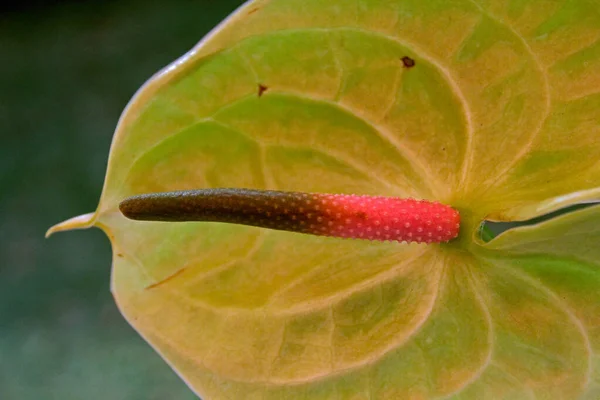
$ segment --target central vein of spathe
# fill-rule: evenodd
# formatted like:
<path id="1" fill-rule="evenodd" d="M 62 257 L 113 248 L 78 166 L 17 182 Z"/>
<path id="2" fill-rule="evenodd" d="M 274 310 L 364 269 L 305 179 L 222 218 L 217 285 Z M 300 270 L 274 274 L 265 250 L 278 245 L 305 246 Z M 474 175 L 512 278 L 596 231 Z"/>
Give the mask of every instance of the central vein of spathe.
<path id="1" fill-rule="evenodd" d="M 147 194 L 130 197 L 121 202 L 120 209 L 125 216 L 135 220 L 180 222 L 193 221 L 208 221 L 241 224 L 273 229 L 325 236 L 385 241 L 392 240 L 400 242 L 433 243 L 447 242 L 459 236 L 460 218 L 459 212 L 449 206 L 430 201 L 377 196 L 309 193 L 261 190 L 219 188 Z"/>

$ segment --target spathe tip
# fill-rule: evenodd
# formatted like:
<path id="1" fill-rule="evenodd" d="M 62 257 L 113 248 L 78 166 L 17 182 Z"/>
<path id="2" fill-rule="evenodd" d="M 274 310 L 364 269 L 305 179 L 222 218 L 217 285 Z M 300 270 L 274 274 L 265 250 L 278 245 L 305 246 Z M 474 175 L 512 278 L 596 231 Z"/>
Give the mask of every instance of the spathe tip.
<path id="1" fill-rule="evenodd" d="M 77 229 L 85 229 L 90 227 L 93 225 L 95 217 L 95 213 L 89 213 L 72 218 L 55 225 L 48 229 L 45 235 L 45 239 L 49 237 L 53 234 L 59 232 Z"/>

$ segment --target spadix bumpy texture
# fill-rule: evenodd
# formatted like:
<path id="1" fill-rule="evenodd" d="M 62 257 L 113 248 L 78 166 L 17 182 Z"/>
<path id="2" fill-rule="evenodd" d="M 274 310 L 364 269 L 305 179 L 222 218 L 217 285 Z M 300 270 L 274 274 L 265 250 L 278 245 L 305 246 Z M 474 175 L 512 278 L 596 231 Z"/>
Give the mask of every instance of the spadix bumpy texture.
<path id="1" fill-rule="evenodd" d="M 73 220 L 54 229 L 99 225 L 110 237 L 114 250 L 113 291 L 122 313 L 204 399 L 433 399 L 472 400 L 523 399 L 600 399 L 600 210 L 594 207 L 534 226 L 511 231 L 485 244 L 476 234 L 482 220 L 522 220 L 583 200 L 598 198 L 600 175 L 600 8 L 595 0 L 546 1 L 474 0 L 432 1 L 408 0 L 262 0 L 248 3 L 189 54 L 147 83 L 125 111 L 114 138 L 103 194 L 96 215 Z M 218 187 L 420 198 L 451 205 L 461 212 L 461 235 L 449 243 L 427 245 L 344 240 L 218 223 L 131 222 L 118 212 L 118 203 L 131 195 Z"/>
<path id="2" fill-rule="evenodd" d="M 120 203 L 120 209 L 127 218 L 138 220 L 174 222 L 193 221 L 213 221 L 240 224 L 324 236 L 384 241 L 390 240 L 411 243 L 436 243 L 447 242 L 457 237 L 460 225 L 460 214 L 450 207 L 436 202 L 378 196 L 365 196 L 253 190 L 235 189 L 208 189 L 200 190 L 142 195 L 129 198 Z"/>

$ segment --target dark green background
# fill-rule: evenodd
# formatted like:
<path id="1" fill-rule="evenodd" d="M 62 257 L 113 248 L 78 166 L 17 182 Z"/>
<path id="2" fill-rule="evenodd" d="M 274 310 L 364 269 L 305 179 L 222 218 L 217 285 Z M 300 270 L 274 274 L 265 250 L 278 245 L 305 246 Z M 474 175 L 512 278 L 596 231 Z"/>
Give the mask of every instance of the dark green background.
<path id="1" fill-rule="evenodd" d="M 46 241 L 43 234 L 48 227 L 64 219 L 94 210 L 100 195 L 111 138 L 120 113 L 136 90 L 154 73 L 187 51 L 206 33 L 240 4 L 241 0 L 210 0 L 127 1 L 30 3 L 0 13 L 0 400 L 26 399 L 112 399 L 195 399 L 193 395 L 160 358 L 127 324 L 117 310 L 109 290 L 111 256 L 110 243 L 98 229 L 57 234 Z"/>

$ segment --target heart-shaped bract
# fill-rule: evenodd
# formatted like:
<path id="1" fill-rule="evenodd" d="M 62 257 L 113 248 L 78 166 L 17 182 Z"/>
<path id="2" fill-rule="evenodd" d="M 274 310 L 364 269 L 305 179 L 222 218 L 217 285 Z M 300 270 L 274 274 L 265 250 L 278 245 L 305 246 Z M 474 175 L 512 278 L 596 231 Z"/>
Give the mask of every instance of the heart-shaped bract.
<path id="1" fill-rule="evenodd" d="M 486 243 L 478 235 L 483 221 L 520 221 L 600 197 L 600 8 L 595 0 L 546 1 L 472 0 L 434 1 L 406 0 L 258 0 L 248 2 L 184 57 L 147 82 L 128 106 L 115 133 L 103 192 L 96 212 L 65 222 L 50 231 L 95 226 L 107 232 L 113 247 L 112 291 L 123 315 L 203 399 L 430 399 L 473 400 L 526 399 L 597 400 L 600 388 L 600 206 L 591 207 L 527 227 L 512 229 Z M 141 194 L 226 187 L 278 192 L 333 193 L 325 202 L 350 199 L 349 207 L 372 213 L 351 195 L 419 199 L 446 204 L 460 212 L 460 235 L 448 243 L 416 244 L 330 238 L 228 223 L 132 221 L 119 213 L 119 202 Z M 346 219 L 316 213 L 304 221 L 335 227 Z M 371 234 L 376 234 L 380 216 L 372 218 Z M 350 223 L 357 234 L 357 214 L 350 214 Z M 279 225 L 263 215 L 261 223 Z"/>

